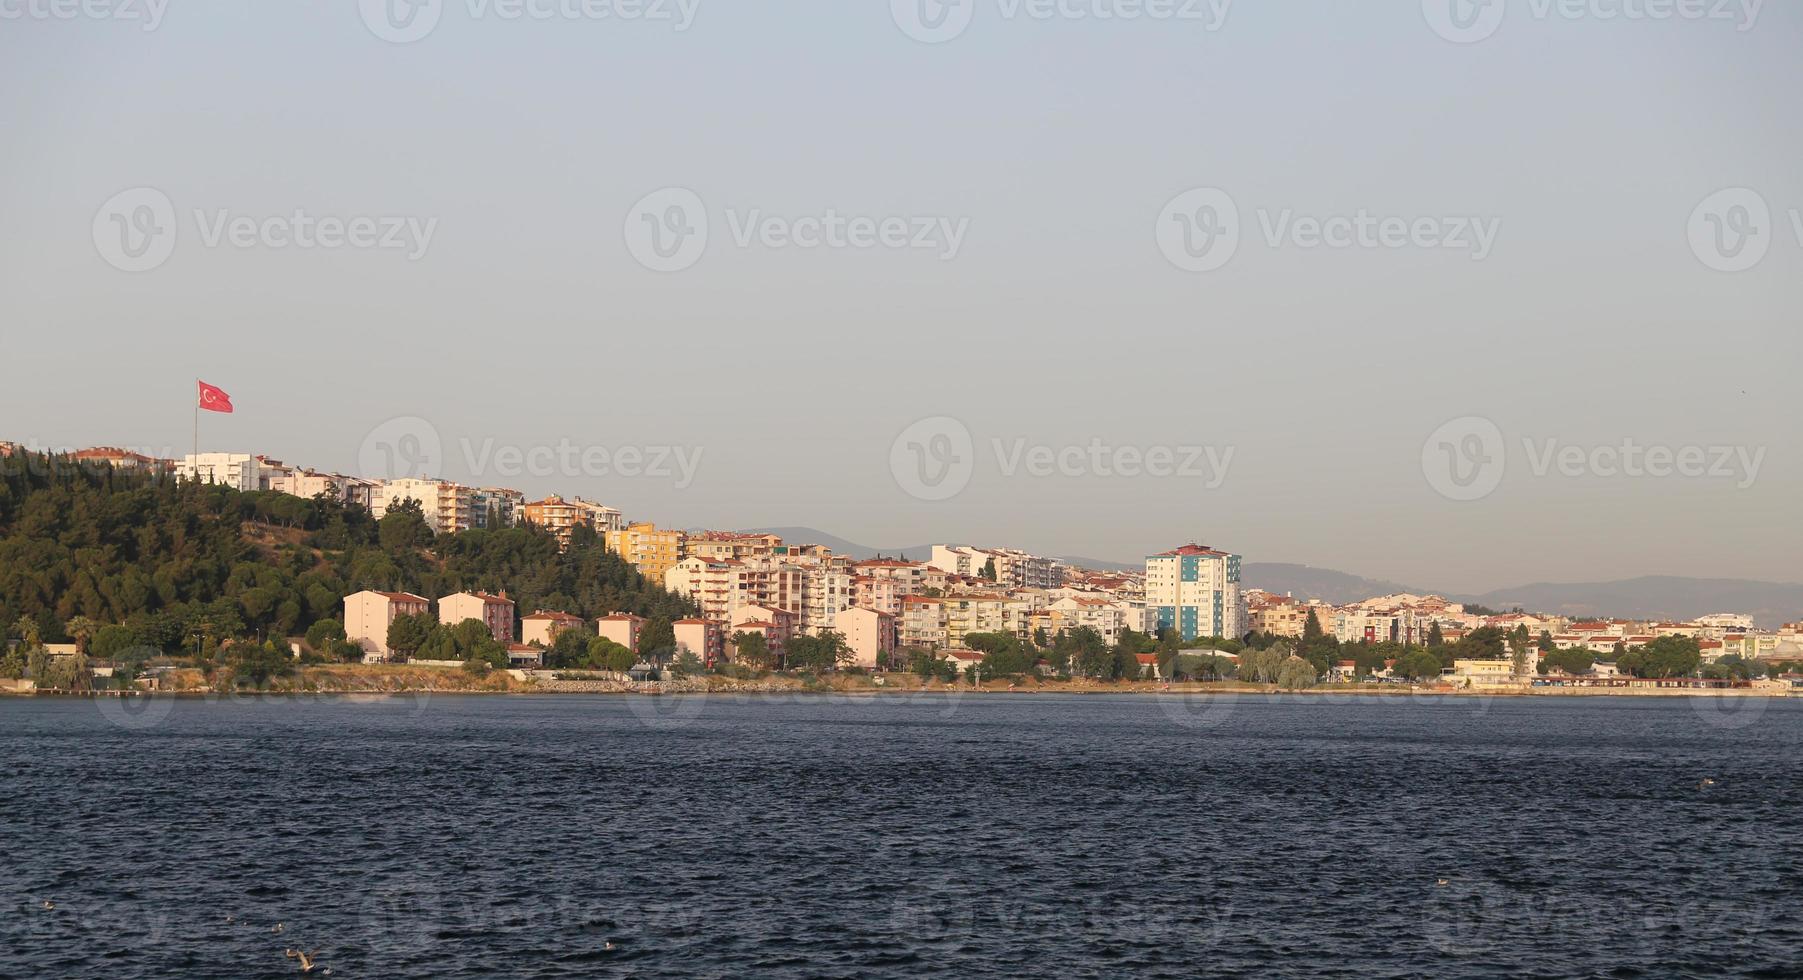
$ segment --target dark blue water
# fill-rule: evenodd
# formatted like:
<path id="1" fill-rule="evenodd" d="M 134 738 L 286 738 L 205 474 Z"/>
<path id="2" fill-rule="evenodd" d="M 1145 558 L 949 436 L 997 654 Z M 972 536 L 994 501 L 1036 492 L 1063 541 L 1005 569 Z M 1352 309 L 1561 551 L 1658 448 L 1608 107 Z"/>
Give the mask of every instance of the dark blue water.
<path id="1" fill-rule="evenodd" d="M 1722 704 L 1651 699 L 1183 700 L 1035 696 L 908 699 L 440 698 L 162 701 L 135 715 L 113 702 L 0 699 L 0 976 L 298 976 L 284 948 L 315 949 L 334 977 L 1050 975 L 1796 977 L 1803 969 L 1803 701 Z"/>

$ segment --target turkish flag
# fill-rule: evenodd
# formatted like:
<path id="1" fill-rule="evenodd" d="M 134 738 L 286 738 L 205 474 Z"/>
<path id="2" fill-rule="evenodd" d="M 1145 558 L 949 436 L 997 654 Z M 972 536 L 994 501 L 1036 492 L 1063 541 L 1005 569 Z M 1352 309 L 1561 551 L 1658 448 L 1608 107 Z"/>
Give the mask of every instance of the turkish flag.
<path id="1" fill-rule="evenodd" d="M 208 411 L 231 414 L 234 410 L 230 397 L 226 392 L 219 388 L 201 381 L 197 381 L 199 389 L 198 407 Z"/>

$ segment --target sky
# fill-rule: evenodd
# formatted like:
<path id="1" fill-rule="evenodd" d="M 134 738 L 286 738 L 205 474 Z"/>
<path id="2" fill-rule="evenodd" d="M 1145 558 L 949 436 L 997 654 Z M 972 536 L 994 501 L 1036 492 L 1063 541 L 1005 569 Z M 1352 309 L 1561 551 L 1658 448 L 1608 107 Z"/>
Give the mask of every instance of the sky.
<path id="1" fill-rule="evenodd" d="M 242 4 L 196 0 L 0 0 L 0 303 L 0 438 L 46 447 L 117 445 L 176 455 L 192 450 L 196 378 L 228 390 L 237 411 L 198 420 L 199 446 L 374 477 L 404 472 L 600 500 L 635 518 L 681 527 L 809 526 L 876 547 L 960 541 L 1127 561 L 1186 542 L 1457 592 L 1660 574 L 1801 581 L 1803 210 L 1803 8 L 1790 4 L 1421 0 L 1379 5 L 1111 0 L 801 0 L 763 5 L 702 0 L 479 0 Z"/>

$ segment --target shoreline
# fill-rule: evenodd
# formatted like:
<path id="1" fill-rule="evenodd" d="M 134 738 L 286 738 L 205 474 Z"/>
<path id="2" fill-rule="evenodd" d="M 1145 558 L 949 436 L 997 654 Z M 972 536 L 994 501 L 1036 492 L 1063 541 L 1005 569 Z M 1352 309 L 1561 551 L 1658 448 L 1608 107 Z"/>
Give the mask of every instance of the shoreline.
<path id="1" fill-rule="evenodd" d="M 554 680 L 500 672 L 477 682 L 462 676 L 435 676 L 408 671 L 353 678 L 334 673 L 258 688 L 219 688 L 199 684 L 172 689 L 76 691 L 44 690 L 0 690 L 0 698 L 179 699 L 405 696 L 409 695 L 606 697 L 613 696 L 663 697 L 724 695 L 758 697 L 814 697 L 1023 696 L 1040 695 L 1166 697 L 1332 697 L 1360 699 L 1534 697 L 1758 698 L 1781 699 L 1803 696 L 1795 688 L 1567 687 L 1488 686 L 1472 688 L 1396 685 L 1324 685 L 1293 690 L 1228 682 L 1132 683 L 1073 681 L 988 682 L 975 688 L 967 684 L 874 683 L 869 676 L 855 675 L 814 683 L 790 676 L 743 680 L 713 677 L 673 681 Z"/>

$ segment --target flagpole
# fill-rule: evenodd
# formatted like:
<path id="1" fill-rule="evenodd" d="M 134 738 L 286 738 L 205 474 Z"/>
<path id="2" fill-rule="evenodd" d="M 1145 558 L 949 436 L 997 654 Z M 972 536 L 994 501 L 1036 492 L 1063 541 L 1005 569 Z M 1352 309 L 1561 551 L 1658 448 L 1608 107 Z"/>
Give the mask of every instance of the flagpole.
<path id="1" fill-rule="evenodd" d="M 200 400 L 197 393 L 195 397 L 194 408 L 194 430 L 193 434 L 194 440 L 194 463 L 196 476 L 198 476 L 198 428 L 199 406 Z M 197 392 L 198 392 L 200 382 L 196 378 Z"/>

